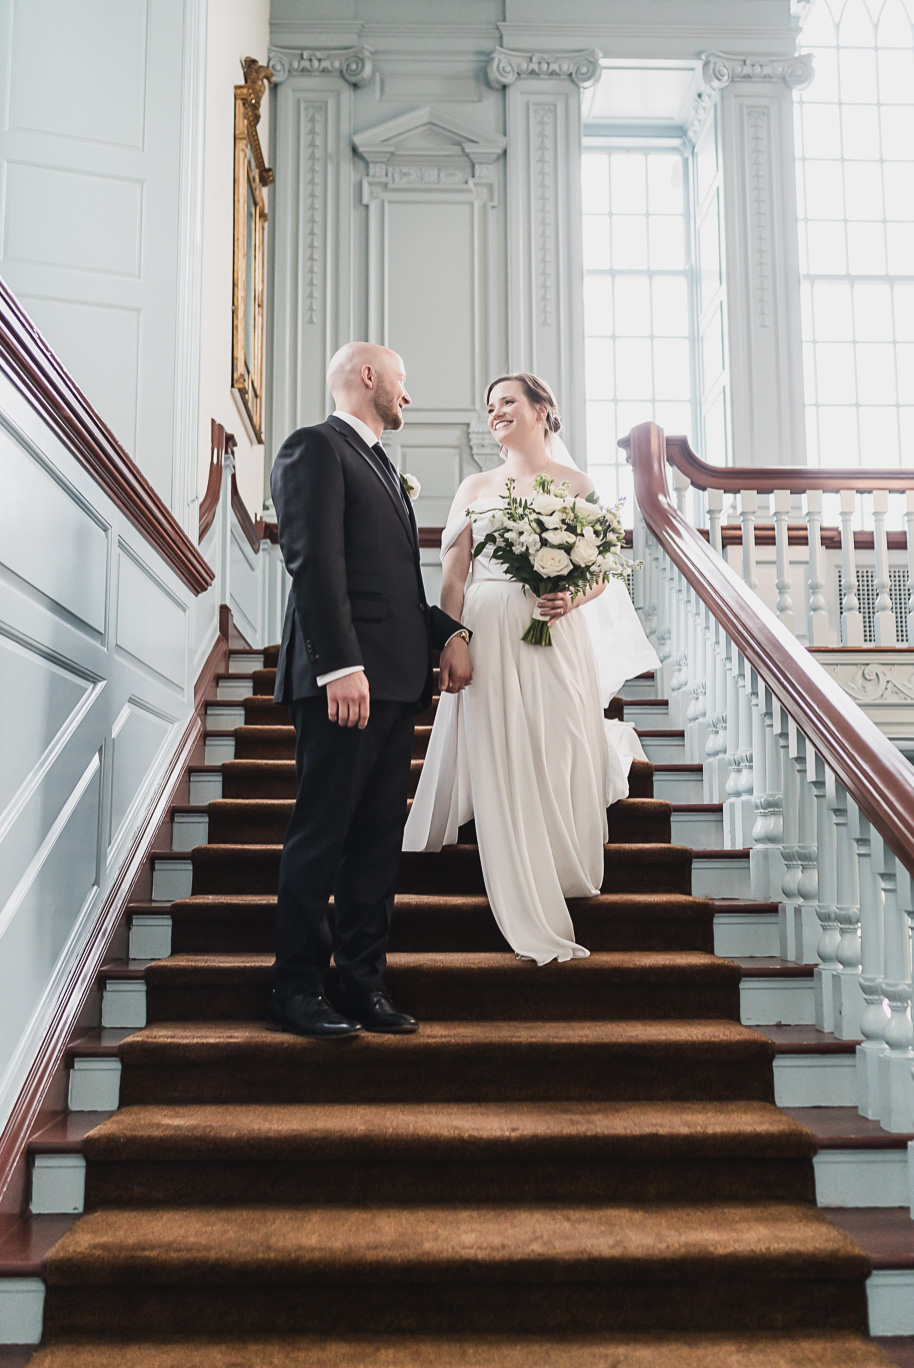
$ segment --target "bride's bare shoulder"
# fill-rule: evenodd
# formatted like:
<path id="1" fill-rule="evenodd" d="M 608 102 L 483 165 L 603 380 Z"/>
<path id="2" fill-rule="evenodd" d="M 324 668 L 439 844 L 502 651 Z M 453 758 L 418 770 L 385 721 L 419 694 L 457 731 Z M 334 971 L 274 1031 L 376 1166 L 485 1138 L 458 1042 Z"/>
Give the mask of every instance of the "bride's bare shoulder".
<path id="1" fill-rule="evenodd" d="M 584 497 L 595 489 L 593 482 L 587 474 L 579 469 L 570 467 L 553 462 L 553 467 L 551 473 L 557 484 L 568 483 L 570 493 L 577 497 Z"/>

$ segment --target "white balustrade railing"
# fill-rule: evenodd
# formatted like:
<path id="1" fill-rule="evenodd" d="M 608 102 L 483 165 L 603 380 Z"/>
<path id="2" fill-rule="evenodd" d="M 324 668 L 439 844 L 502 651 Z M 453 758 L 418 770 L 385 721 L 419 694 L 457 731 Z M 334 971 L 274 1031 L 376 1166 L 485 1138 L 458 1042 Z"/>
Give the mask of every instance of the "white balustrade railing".
<path id="1" fill-rule="evenodd" d="M 786 556 L 788 519 L 794 516 L 796 490 L 773 491 L 778 599 L 768 608 L 752 590 L 757 491 L 741 493 L 742 575 L 721 557 L 717 545 L 722 499 L 708 497 L 708 542 L 686 522 L 687 490 L 677 478 L 675 507 L 667 494 L 665 442 L 660 428 L 644 423 L 625 442 L 634 468 L 636 503 L 633 545 L 643 567 L 636 572 L 634 597 L 661 661 L 659 685 L 670 701 L 671 726 L 684 728 L 686 755 L 703 766 L 704 801 L 723 803 L 725 846 L 749 850 L 753 898 L 779 903 L 783 957 L 815 965 L 816 1025 L 842 1039 L 856 1040 L 859 1110 L 894 1132 L 914 1131 L 914 1088 L 911 1011 L 914 910 L 914 769 L 790 632 L 790 600 L 794 585 Z M 813 633 L 822 633 L 821 490 L 804 500 L 810 548 L 809 601 Z M 845 632 L 861 635 L 852 529 L 857 490 L 839 492 L 842 518 L 847 518 L 843 566 Z M 884 646 L 891 638 L 895 618 L 886 606 L 888 577 L 884 525 L 887 497 L 876 500 L 877 630 Z M 908 531 L 914 522 L 914 500 L 905 495 Z"/>
<path id="2" fill-rule="evenodd" d="M 707 537 L 711 547 L 731 565 L 798 639 L 815 648 L 874 645 L 887 649 L 914 640 L 914 472 L 810 469 L 791 467 L 758 469 L 708 466 L 697 458 L 684 438 L 669 438 L 667 445 L 678 512 Z"/>

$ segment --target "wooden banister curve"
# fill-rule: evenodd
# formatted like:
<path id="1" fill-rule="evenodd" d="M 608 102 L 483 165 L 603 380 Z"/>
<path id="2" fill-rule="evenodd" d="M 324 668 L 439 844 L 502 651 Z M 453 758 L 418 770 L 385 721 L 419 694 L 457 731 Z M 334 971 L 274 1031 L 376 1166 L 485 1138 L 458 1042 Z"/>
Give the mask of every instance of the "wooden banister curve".
<path id="1" fill-rule="evenodd" d="M 111 499 L 195 594 L 203 593 L 214 580 L 214 573 L 155 490 L 114 436 L 32 322 L 6 284 L 0 278 L 0 367 Z"/>
<path id="2" fill-rule="evenodd" d="M 221 495 L 224 457 L 233 454 L 237 443 L 233 434 L 227 432 L 223 425 L 211 419 L 211 452 L 207 484 L 199 509 L 199 538 L 201 543 L 213 524 Z M 269 523 L 261 518 L 254 519 L 245 504 L 238 488 L 236 475 L 233 469 L 231 480 L 231 507 L 242 532 L 255 554 L 260 552 L 262 540 L 266 540 L 278 545 L 278 531 L 275 523 Z"/>
<path id="3" fill-rule="evenodd" d="M 862 811 L 908 870 L 914 871 L 914 771 L 906 759 L 820 665 L 676 510 L 669 496 L 666 474 L 668 455 L 662 430 L 651 422 L 637 426 L 619 445 L 628 451 L 633 469 L 635 496 L 648 528 L 733 642 L 790 715 Z"/>
<path id="4" fill-rule="evenodd" d="M 876 489 L 894 492 L 905 492 L 914 486 L 914 477 L 909 469 L 868 469 L 862 472 L 837 468 L 812 468 L 805 466 L 748 467 L 717 467 L 704 462 L 693 452 L 686 436 L 668 436 L 666 440 L 666 461 L 688 477 L 693 487 L 703 491 L 710 488 L 732 493 L 750 489 L 764 494 L 782 490 L 802 492 L 811 489 L 833 492 L 852 490 L 856 492 L 870 492 Z"/>

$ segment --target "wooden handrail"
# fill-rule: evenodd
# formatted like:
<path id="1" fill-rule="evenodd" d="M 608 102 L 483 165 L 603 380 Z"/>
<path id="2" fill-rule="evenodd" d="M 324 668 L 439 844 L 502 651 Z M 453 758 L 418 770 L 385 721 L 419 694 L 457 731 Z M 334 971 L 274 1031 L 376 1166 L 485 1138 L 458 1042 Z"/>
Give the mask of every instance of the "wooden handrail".
<path id="1" fill-rule="evenodd" d="M 729 492 L 752 490 L 762 493 L 783 490 L 801 492 L 811 489 L 833 492 L 852 490 L 856 492 L 870 492 L 877 489 L 893 492 L 905 492 L 914 487 L 914 473 L 899 468 L 856 471 L 838 468 L 823 469 L 804 466 L 746 467 L 717 467 L 704 462 L 693 452 L 686 436 L 668 436 L 666 440 L 666 461 L 688 477 L 693 487 L 702 490 L 711 488 Z"/>
<path id="2" fill-rule="evenodd" d="M 203 593 L 214 580 L 214 573 L 158 494 L 137 467 L 36 328 L 6 284 L 0 278 L 0 368 L 111 499 L 195 594 Z"/>
<path id="3" fill-rule="evenodd" d="M 226 454 L 233 455 L 237 444 L 236 436 L 227 432 L 223 425 L 211 419 L 211 451 L 207 485 L 199 510 L 199 538 L 201 542 L 212 526 L 221 495 L 223 466 Z M 239 491 L 236 474 L 233 469 L 231 481 L 231 507 L 242 532 L 255 554 L 259 553 L 263 539 L 278 545 L 278 535 L 275 523 L 268 523 L 262 518 L 253 519 Z"/>
<path id="4" fill-rule="evenodd" d="M 669 496 L 666 474 L 667 453 L 662 430 L 651 422 L 639 425 L 618 444 L 628 451 L 634 474 L 635 497 L 649 529 L 724 630 L 798 726 L 906 868 L 914 872 L 914 774 L 908 762 L 834 680 L 676 510 Z"/>

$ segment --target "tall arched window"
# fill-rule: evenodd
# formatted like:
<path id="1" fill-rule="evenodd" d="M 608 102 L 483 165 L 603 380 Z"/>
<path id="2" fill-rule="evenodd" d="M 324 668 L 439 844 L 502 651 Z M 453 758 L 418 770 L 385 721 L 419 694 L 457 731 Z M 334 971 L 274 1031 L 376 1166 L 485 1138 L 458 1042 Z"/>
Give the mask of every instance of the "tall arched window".
<path id="1" fill-rule="evenodd" d="M 803 45 L 815 56 L 816 80 L 796 99 L 796 136 L 808 461 L 820 465 L 885 465 L 914 463 L 914 0 L 815 0 L 803 33 Z"/>

